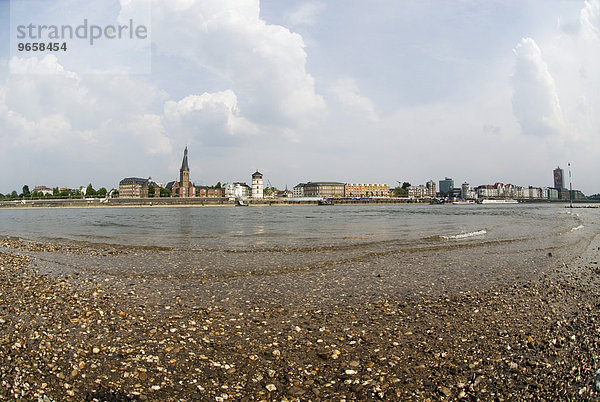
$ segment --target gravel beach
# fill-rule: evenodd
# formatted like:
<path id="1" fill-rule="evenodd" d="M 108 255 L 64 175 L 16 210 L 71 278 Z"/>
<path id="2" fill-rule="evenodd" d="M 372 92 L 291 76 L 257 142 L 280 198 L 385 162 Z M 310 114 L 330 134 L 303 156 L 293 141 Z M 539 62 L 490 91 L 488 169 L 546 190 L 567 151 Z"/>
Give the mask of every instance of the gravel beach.
<path id="1" fill-rule="evenodd" d="M 226 264 L 231 255 L 186 255 L 172 250 L 37 243 L 15 239 L 0 240 L 0 398 L 33 400 L 428 400 L 599 399 L 600 391 L 598 355 L 600 348 L 600 265 L 600 240 L 597 236 L 567 248 L 518 250 L 506 258 L 506 244 L 481 245 L 465 251 L 463 247 L 435 247 L 403 253 L 377 245 L 356 254 L 322 249 L 311 264 L 290 264 L 294 253 L 312 254 L 310 249 L 252 253 L 253 271 Z M 151 273 L 143 270 L 151 260 L 182 269 Z M 207 262 L 199 272 L 185 267 L 206 256 Z M 478 254 L 499 257 L 477 266 Z M 126 272 L 112 267 L 136 265 L 140 267 Z M 222 260 L 224 270 L 211 269 Z M 466 252 L 470 262 L 461 261 Z M 441 252 L 446 262 L 439 264 Z"/>

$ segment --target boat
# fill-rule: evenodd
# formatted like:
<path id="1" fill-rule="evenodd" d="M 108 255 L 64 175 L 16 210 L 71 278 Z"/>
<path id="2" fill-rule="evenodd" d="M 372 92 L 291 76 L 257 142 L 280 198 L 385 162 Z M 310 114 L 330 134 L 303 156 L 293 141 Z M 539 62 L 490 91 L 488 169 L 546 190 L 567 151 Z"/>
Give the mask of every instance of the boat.
<path id="1" fill-rule="evenodd" d="M 318 200 L 318 205 L 333 205 L 333 200 L 329 199 L 320 199 L 322 200 Z"/>
<path id="2" fill-rule="evenodd" d="M 513 199 L 484 199 L 479 203 L 484 204 L 518 204 L 518 201 Z"/>
<path id="3" fill-rule="evenodd" d="M 248 206 L 248 204 L 244 203 L 243 199 L 239 198 L 237 198 L 236 201 L 236 206 Z"/>
<path id="4" fill-rule="evenodd" d="M 471 205 L 475 204 L 475 201 L 473 200 L 464 200 L 460 201 L 454 201 L 453 200 L 452 205 Z"/>

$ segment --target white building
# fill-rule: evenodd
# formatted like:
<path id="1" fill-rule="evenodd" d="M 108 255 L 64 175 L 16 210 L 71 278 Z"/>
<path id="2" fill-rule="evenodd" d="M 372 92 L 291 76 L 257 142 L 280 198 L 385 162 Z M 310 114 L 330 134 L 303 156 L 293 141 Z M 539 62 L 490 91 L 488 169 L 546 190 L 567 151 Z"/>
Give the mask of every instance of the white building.
<path id="1" fill-rule="evenodd" d="M 262 199 L 263 197 L 263 176 L 260 172 L 256 171 L 252 176 L 252 198 L 258 199 Z"/>
<path id="2" fill-rule="evenodd" d="M 245 198 L 250 196 L 251 192 L 251 188 L 245 183 L 237 182 L 226 184 L 224 186 L 224 193 L 225 197 L 232 198 Z"/>
<path id="3" fill-rule="evenodd" d="M 304 187 L 306 183 L 300 183 L 294 187 L 293 190 L 293 197 L 297 198 L 298 197 L 304 197 Z"/>

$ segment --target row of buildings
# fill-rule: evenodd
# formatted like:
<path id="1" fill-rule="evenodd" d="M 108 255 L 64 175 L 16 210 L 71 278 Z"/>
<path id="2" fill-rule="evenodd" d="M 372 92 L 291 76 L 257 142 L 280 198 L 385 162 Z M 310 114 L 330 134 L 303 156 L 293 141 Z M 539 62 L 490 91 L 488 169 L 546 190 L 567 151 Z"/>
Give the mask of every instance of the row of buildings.
<path id="1" fill-rule="evenodd" d="M 454 186 L 454 180 L 448 177 L 438 182 L 439 186 L 432 180 L 423 185 L 405 187 L 407 199 L 422 200 L 438 198 L 483 199 L 499 199 L 503 198 L 518 199 L 562 200 L 571 198 L 576 199 L 584 199 L 584 195 L 578 191 L 569 192 L 564 185 L 564 171 L 559 167 L 553 170 L 554 187 L 522 187 L 498 182 L 492 185 L 481 185 L 473 188 L 466 181 L 458 188 Z M 166 184 L 156 183 L 150 178 L 146 179 L 134 177 L 124 178 L 119 185 L 119 196 L 126 198 L 144 198 L 150 196 L 168 196 L 184 198 L 189 197 L 214 198 L 250 198 L 259 199 L 264 198 L 266 193 L 263 183 L 263 175 L 257 171 L 251 175 L 251 185 L 241 182 L 226 183 L 218 186 L 195 186 L 190 179 L 190 172 L 188 160 L 188 151 L 186 146 L 184 153 L 178 181 L 172 181 Z M 272 197 L 282 196 L 299 198 L 308 197 L 341 198 L 376 198 L 393 196 L 394 192 L 388 184 L 371 184 L 347 183 L 332 181 L 298 183 L 292 190 L 279 191 L 269 188 L 267 196 Z"/>
<path id="2" fill-rule="evenodd" d="M 191 197 L 214 198 L 228 197 L 229 198 L 263 198 L 263 175 L 257 171 L 252 174 L 251 183 L 251 187 L 244 182 L 227 183 L 222 186 L 200 186 L 194 185 L 190 178 L 190 171 L 188 159 L 188 151 L 186 146 L 184 153 L 178 181 L 172 181 L 166 184 L 156 183 L 151 178 L 145 179 L 146 178 L 131 177 L 121 180 L 119 184 L 119 197 L 126 198 L 145 198 L 151 196 L 167 195 L 172 197 L 187 198 Z"/>
<path id="3" fill-rule="evenodd" d="M 336 198 L 351 197 L 355 198 L 376 197 L 390 197 L 390 187 L 386 184 L 366 184 L 348 183 L 323 181 L 321 182 L 313 182 L 301 183 L 294 187 L 293 192 L 293 197 L 329 197 Z"/>

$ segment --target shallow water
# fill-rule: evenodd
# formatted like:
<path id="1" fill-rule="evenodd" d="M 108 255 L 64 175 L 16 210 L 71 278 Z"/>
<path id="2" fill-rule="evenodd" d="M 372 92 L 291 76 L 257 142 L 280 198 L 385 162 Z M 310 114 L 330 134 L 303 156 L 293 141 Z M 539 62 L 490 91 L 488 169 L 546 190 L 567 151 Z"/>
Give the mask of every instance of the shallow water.
<path id="1" fill-rule="evenodd" d="M 123 286 L 141 282 L 163 296 L 168 293 L 175 297 L 188 297 L 196 303 L 211 299 L 237 303 L 241 300 L 258 300 L 293 305 L 311 300 L 318 306 L 350 297 L 386 297 L 447 294 L 483 288 L 494 289 L 534 279 L 559 267 L 581 254 L 600 231 L 600 209 L 568 209 L 561 205 L 473 205 L 461 206 L 391 205 L 289 206 L 236 208 L 230 207 L 52 209 L 0 210 L 0 235 L 70 245 L 81 245 L 101 253 L 53 252 L 28 252 L 40 272 L 53 275 L 82 274 Z M 101 251 L 109 249 L 116 244 L 119 253 L 107 255 Z"/>
<path id="2" fill-rule="evenodd" d="M 553 237 L 582 225 L 581 218 L 561 205 L 480 205 L 452 206 L 406 205 L 341 205 L 337 206 L 290 206 L 235 208 L 231 207 L 50 209 L 0 209 L 0 236 L 13 236 L 33 240 L 102 243 L 131 246 L 147 246 L 175 248 L 188 250 L 203 249 L 234 250 L 313 247 L 355 245 L 363 243 L 394 241 L 413 246 L 430 242 L 457 240 L 473 242 Z"/>

